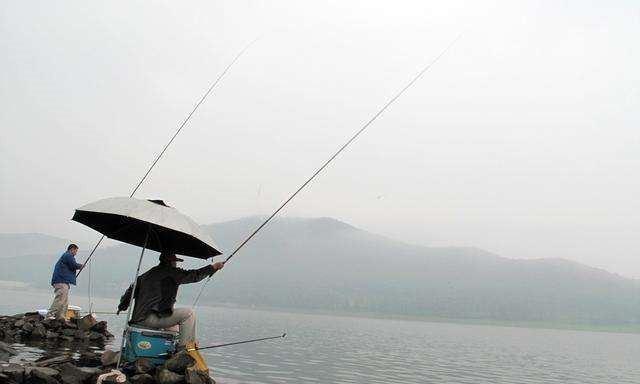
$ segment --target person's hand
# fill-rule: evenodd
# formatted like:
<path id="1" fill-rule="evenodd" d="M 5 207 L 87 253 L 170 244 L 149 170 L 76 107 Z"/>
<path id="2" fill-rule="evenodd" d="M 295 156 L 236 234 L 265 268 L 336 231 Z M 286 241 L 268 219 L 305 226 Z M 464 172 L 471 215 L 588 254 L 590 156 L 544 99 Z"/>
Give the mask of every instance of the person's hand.
<path id="1" fill-rule="evenodd" d="M 215 271 L 217 271 L 223 268 L 224 266 L 224 262 L 216 262 L 212 264 L 212 265 Z"/>

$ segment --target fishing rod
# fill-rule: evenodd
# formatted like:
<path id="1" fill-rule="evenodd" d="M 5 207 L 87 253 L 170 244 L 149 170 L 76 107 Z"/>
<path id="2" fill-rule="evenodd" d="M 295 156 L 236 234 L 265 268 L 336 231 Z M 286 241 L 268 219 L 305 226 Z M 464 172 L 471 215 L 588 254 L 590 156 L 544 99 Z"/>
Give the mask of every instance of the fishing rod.
<path id="1" fill-rule="evenodd" d="M 268 340 L 286 338 L 286 332 L 281 335 L 261 338 L 242 341 L 219 344 L 204 347 L 188 348 L 185 350 L 189 351 L 196 351 L 223 347 L 242 344 L 250 343 Z M 160 356 L 164 355 L 168 355 L 168 353 L 164 353 L 159 355 Z"/>
<path id="2" fill-rule="evenodd" d="M 354 141 L 390 106 L 408 89 L 428 71 L 440 58 L 444 56 L 455 43 L 463 36 L 460 33 L 455 39 L 450 42 L 443 51 L 424 67 L 397 93 L 380 109 L 351 137 L 331 156 L 292 194 L 260 225 L 246 238 L 245 238 L 223 262 L 226 263 L 265 226 L 292 200 L 343 151 Z M 197 296 L 192 307 L 195 307 L 204 290 L 205 287 L 211 279 L 212 275 L 202 284 L 200 291 Z"/>
<path id="3" fill-rule="evenodd" d="M 149 175 L 155 166 L 162 157 L 172 143 L 182 130 L 187 124 L 200 106 L 236 62 L 259 38 L 256 38 L 244 47 L 223 70 L 199 100 L 191 111 L 178 127 L 174 134 L 156 157 L 146 172 L 129 195 L 130 198 L 134 196 L 137 191 Z M 90 261 L 95 252 L 106 236 L 102 235 L 77 273 L 76 276 L 77 278 Z"/>
<path id="4" fill-rule="evenodd" d="M 82 312 L 85 313 L 93 314 L 114 315 L 119 315 L 119 313 L 118 312 L 110 311 L 90 311 L 88 312 Z"/>
<path id="5" fill-rule="evenodd" d="M 286 336 L 286 332 L 281 335 L 261 338 L 242 341 L 234 342 L 227 343 L 214 345 L 203 347 L 192 348 L 188 348 L 187 351 L 194 351 L 201 350 L 218 348 L 227 346 L 243 344 L 256 342 L 274 339 L 285 338 Z"/>

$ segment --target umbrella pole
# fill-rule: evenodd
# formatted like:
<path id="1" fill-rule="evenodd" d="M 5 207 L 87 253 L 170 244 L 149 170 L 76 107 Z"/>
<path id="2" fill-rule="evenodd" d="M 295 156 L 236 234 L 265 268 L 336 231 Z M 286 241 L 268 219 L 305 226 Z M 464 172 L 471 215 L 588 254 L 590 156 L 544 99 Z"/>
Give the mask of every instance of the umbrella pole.
<path id="1" fill-rule="evenodd" d="M 117 363 L 116 368 L 117 370 L 121 363 L 124 351 L 128 336 L 129 327 L 129 323 L 134 305 L 135 301 L 135 296 L 137 281 L 139 274 L 143 257 L 147 244 L 149 236 L 149 230 L 147 232 L 144 245 L 142 248 L 137 267 L 134 279 L 132 286 L 132 290 L 131 297 L 125 321 L 120 352 Z"/>

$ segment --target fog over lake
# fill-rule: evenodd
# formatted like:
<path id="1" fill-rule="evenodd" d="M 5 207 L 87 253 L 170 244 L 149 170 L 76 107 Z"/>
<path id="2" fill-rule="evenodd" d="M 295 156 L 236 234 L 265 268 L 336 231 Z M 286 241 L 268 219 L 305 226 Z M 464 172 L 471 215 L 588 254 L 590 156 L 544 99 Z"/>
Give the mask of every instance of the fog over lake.
<path id="1" fill-rule="evenodd" d="M 205 224 L 270 212 L 352 133 L 459 33 L 462 40 L 284 212 L 294 216 L 333 217 L 399 240 L 433 246 L 473 246 L 512 258 L 562 257 L 632 277 L 640 277 L 640 202 L 639 100 L 640 54 L 635 48 L 640 30 L 638 3 L 630 1 L 530 2 L 491 1 L 303 2 L 283 1 L 106 2 L 102 4 L 5 1 L 0 7 L 0 68 L 3 135 L 0 139 L 0 232 L 40 232 L 94 243 L 96 234 L 68 221 L 76 207 L 103 197 L 127 195 L 201 94 L 243 46 L 257 37 L 263 37 L 246 52 L 184 130 L 137 195 L 142 198 L 162 198 Z"/>
<path id="2" fill-rule="evenodd" d="M 69 271 L 56 270 L 56 283 L 72 283 L 79 266 L 72 259 L 78 243 L 77 262 L 84 262 L 103 232 L 107 237 L 70 290 L 71 304 L 98 311 L 118 337 L 110 346 L 116 350 L 126 321 L 112 314 L 117 300 L 134 279 L 136 264 L 143 273 L 158 264 L 158 252 L 148 250 L 138 265 L 141 244 L 162 252 L 167 269 L 173 252 L 186 255 L 182 268 L 193 269 L 235 255 L 231 262 L 200 271 L 216 272 L 209 285 L 185 284 L 177 293 L 178 306 L 195 308 L 200 346 L 288 333 L 287 339 L 205 351 L 217 383 L 498 383 L 640 383 L 640 183 L 640 3 L 636 1 L 410 1 L 190 0 L 186 1 L 30 2 L 8 0 L 0 4 L 0 285 L 5 346 L 1 358 L 21 363 L 56 354 L 78 355 L 76 350 L 51 336 L 48 342 L 28 340 L 49 335 L 10 315 L 50 306 L 52 271 L 64 250 Z M 166 269 L 176 285 L 146 284 L 149 301 L 171 303 L 184 272 Z M 57 308 L 64 314 L 65 285 L 57 285 Z M 135 314 L 138 322 L 152 319 L 154 313 Z M 14 368 L 2 363 L 0 380 Z M 89 209 L 70 220 L 81 205 Z M 195 339 L 183 326 L 183 339 Z M 244 243 L 257 227 L 261 232 Z M 181 321 L 193 319 L 187 310 Z"/>

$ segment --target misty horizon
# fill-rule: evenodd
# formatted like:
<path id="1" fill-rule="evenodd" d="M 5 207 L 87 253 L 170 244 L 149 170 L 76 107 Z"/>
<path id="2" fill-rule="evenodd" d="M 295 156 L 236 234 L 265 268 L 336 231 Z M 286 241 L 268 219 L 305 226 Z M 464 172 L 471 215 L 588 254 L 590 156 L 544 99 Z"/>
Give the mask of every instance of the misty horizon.
<path id="1" fill-rule="evenodd" d="M 9 2 L 0 2 L 0 261 L 0 285 L 6 293 L 0 303 L 0 361 L 0 380 L 96 381 L 119 370 L 132 382 L 199 382 L 272 384 L 309 382 L 414 384 L 449 382 L 464 384 L 550 383 L 585 384 L 640 382 L 640 189 L 640 3 L 636 1 L 379 0 L 359 1 L 234 0 Z M 102 345 L 103 332 L 106 321 L 115 339 Z M 130 292 L 129 311 L 118 304 L 124 292 Z M 192 365 L 187 357 L 205 349 Z M 179 262 L 165 253 L 183 254 Z M 68 302 L 82 310 L 67 311 Z"/>
<path id="2" fill-rule="evenodd" d="M 307 217 L 330 216 L 382 235 L 413 244 L 473 246 L 511 258 L 563 258 L 635 278 L 640 277 L 640 182 L 639 79 L 640 54 L 634 49 L 640 28 L 638 8 L 622 0 L 606 6 L 593 2 L 550 4 L 500 2 L 396 2 L 392 8 L 381 2 L 310 3 L 283 1 L 260 4 L 241 2 L 174 4 L 107 3 L 91 7 L 69 4 L 5 2 L 1 7 L 0 73 L 3 79 L 0 151 L 0 232 L 39 232 L 93 242 L 99 235 L 68 220 L 76 207 L 105 197 L 127 195 L 201 94 L 246 43 L 262 36 L 235 65 L 178 138 L 136 196 L 163 198 L 200 223 L 218 222 L 257 213 L 267 215 L 405 83 L 462 31 L 463 39 L 285 210 L 286 215 Z"/>
<path id="3" fill-rule="evenodd" d="M 396 242 L 412 246 L 430 248 L 465 248 L 474 249 L 491 254 L 504 259 L 519 260 L 524 259 L 508 255 L 500 254 L 492 251 L 471 245 L 443 244 L 424 244 L 416 243 L 388 236 L 370 231 L 366 228 L 357 227 L 349 223 L 335 218 L 323 216 L 313 217 L 291 216 L 284 215 L 274 217 L 271 223 L 276 223 L 282 220 L 287 221 L 306 221 L 329 220 L 337 224 L 347 226 L 354 230 L 372 234 Z M 0 235 L 38 235 L 51 236 L 63 240 L 76 243 L 81 246 L 80 255 L 86 255 L 93 247 L 98 236 L 88 236 L 84 238 L 79 237 L 74 239 L 63 235 L 57 235 L 49 233 L 33 232 L 5 232 Z M 257 215 L 256 214 L 223 221 L 208 223 L 199 223 L 206 227 L 212 227 L 234 223 L 238 223 L 255 222 L 254 228 L 270 215 Z M 577 263 L 625 278 L 635 280 L 639 280 L 640 278 L 633 276 L 628 276 L 622 273 L 568 259 L 557 257 L 532 257 L 524 260 L 559 260 Z M 106 238 L 99 248 L 104 248 L 121 246 L 128 247 L 134 247 L 115 240 Z M 220 257 L 222 257 L 230 252 L 230 249 L 226 249 L 222 248 Z M 270 232 L 269 224 L 263 230 L 262 234 Z M 390 260 L 393 261 L 393 255 L 390 255 Z M 246 235 L 251 232 L 247 228 Z M 214 241 L 216 241 L 216 237 L 214 232 Z M 247 247 L 251 248 L 251 242 Z M 258 235 L 256 239 L 262 236 Z"/>

